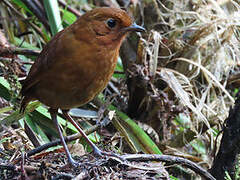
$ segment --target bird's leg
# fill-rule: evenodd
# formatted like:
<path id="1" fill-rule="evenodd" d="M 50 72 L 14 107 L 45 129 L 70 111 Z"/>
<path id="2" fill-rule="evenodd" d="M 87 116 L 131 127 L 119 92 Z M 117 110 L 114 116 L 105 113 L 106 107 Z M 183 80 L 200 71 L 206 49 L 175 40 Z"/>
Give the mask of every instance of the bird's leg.
<path id="1" fill-rule="evenodd" d="M 72 123 L 85 139 L 92 148 L 94 153 L 95 154 L 99 156 L 105 156 L 103 155 L 110 156 L 117 158 L 122 161 L 124 160 L 124 159 L 120 157 L 120 156 L 116 154 L 103 151 L 102 151 L 89 139 L 85 133 L 80 127 L 73 119 L 70 115 L 69 115 L 67 110 L 62 110 L 63 114 L 67 120 Z"/>
<path id="2" fill-rule="evenodd" d="M 99 155 L 100 156 L 102 155 L 101 150 L 89 139 L 85 133 L 80 127 L 73 119 L 70 115 L 69 115 L 67 110 L 62 110 L 63 114 L 68 121 L 72 123 L 75 127 L 85 139 L 87 142 L 92 148 L 95 154 Z"/>
<path id="3" fill-rule="evenodd" d="M 55 124 L 60 137 L 60 139 L 64 148 L 68 161 L 68 162 L 71 166 L 76 167 L 78 166 L 78 163 L 75 161 L 74 160 L 71 155 L 68 148 L 63 136 L 63 135 L 57 120 L 57 114 L 58 110 L 56 109 L 49 109 L 50 114 L 53 121 L 54 121 L 54 125 Z"/>

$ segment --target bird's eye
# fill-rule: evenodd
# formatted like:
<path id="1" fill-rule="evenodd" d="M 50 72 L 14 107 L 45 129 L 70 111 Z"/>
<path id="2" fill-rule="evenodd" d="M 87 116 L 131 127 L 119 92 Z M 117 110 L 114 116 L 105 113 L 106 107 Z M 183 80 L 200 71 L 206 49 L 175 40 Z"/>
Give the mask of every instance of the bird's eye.
<path id="1" fill-rule="evenodd" d="M 111 18 L 109 19 L 108 19 L 106 23 L 107 23 L 108 27 L 113 28 L 115 27 L 117 23 L 116 20 L 115 20 Z"/>

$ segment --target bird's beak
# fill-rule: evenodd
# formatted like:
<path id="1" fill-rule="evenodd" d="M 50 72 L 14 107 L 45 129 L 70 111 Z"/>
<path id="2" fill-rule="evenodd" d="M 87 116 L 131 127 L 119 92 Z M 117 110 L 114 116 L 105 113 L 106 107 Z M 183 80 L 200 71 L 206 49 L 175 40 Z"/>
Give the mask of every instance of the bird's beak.
<path id="1" fill-rule="evenodd" d="M 140 26 L 135 23 L 132 24 L 132 25 L 123 29 L 124 32 L 134 31 L 139 32 L 145 32 L 146 31 L 145 28 L 144 28 Z"/>

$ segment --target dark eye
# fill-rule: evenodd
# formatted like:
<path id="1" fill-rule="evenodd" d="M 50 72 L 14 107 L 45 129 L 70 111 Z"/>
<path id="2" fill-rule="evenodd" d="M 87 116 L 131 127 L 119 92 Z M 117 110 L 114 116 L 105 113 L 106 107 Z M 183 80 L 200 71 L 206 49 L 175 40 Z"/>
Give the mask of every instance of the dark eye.
<path id="1" fill-rule="evenodd" d="M 108 19 L 106 23 L 107 23 L 108 27 L 113 28 L 115 27 L 117 23 L 116 20 L 112 19 Z"/>

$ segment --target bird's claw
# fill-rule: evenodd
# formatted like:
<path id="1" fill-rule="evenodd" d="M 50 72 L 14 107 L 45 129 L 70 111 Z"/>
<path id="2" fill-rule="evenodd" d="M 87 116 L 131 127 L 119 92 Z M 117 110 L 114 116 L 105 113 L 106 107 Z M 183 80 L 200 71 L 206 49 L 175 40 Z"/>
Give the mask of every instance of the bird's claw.
<path id="1" fill-rule="evenodd" d="M 123 162 L 126 160 L 124 158 L 117 154 L 110 152 L 102 151 L 98 148 L 96 148 L 98 147 L 94 148 L 93 153 L 98 156 L 101 157 L 102 157 L 106 156 L 111 157 L 115 159 L 119 159 L 117 160 Z"/>
<path id="2" fill-rule="evenodd" d="M 71 158 L 71 159 L 68 160 L 68 165 L 71 167 L 75 168 L 80 166 L 80 163 L 76 162 L 75 160 Z"/>

